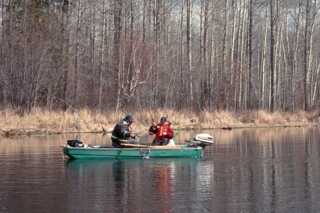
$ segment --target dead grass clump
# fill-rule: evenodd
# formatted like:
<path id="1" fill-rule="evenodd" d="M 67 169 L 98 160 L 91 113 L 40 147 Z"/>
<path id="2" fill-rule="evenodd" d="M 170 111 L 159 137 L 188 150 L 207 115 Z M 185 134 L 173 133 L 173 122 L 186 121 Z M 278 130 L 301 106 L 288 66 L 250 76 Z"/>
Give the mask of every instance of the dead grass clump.
<path id="1" fill-rule="evenodd" d="M 283 124 L 287 123 L 283 113 L 277 112 L 273 112 L 273 113 L 260 110 L 256 112 L 251 113 L 256 115 L 257 116 L 253 118 L 255 124 L 263 124 L 267 125 L 278 124 Z"/>
<path id="2" fill-rule="evenodd" d="M 308 112 L 310 113 L 303 111 L 299 111 L 295 113 L 291 113 L 290 116 L 290 121 L 295 122 L 300 122 L 307 123 L 310 119 L 311 121 L 310 117 L 311 119 L 312 112 Z"/>
<path id="3" fill-rule="evenodd" d="M 187 128 L 193 125 L 198 122 L 197 117 L 194 113 L 180 112 L 175 111 L 171 109 L 159 109 L 155 110 L 145 110 L 134 113 L 135 121 L 136 119 L 135 126 L 136 127 L 140 129 L 146 129 L 150 124 L 151 126 L 152 122 L 158 123 L 160 119 L 162 116 L 166 116 L 170 122 L 172 122 L 174 128 Z"/>
<path id="4" fill-rule="evenodd" d="M 228 127 L 238 125 L 241 123 L 237 117 L 236 118 L 235 114 L 227 111 L 216 111 L 214 112 L 202 112 L 200 115 L 202 126 L 208 128 L 212 127 L 216 128 L 223 127 Z"/>

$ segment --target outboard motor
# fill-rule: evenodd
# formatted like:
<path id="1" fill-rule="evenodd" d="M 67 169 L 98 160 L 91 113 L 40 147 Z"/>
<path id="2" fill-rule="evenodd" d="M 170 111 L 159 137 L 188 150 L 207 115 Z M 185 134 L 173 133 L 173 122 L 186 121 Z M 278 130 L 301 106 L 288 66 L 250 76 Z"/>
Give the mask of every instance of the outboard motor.
<path id="1" fill-rule="evenodd" d="M 200 133 L 202 134 L 198 134 L 193 138 L 192 139 L 185 141 L 188 143 L 188 147 L 196 147 L 200 146 L 200 147 L 204 148 L 208 145 L 212 145 L 214 143 L 213 140 L 213 136 L 210 135 L 206 133 Z"/>
<path id="2" fill-rule="evenodd" d="M 83 141 L 82 143 L 80 140 L 74 139 L 72 140 L 67 140 L 67 144 L 72 147 L 84 147 Z"/>

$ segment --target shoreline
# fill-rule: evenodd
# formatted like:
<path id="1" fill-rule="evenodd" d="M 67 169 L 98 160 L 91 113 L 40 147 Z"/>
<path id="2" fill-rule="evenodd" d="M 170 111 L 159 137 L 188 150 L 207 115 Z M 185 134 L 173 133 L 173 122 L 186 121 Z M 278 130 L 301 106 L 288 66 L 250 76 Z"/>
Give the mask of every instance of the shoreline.
<path id="1" fill-rule="evenodd" d="M 262 110 L 249 112 L 237 113 L 224 111 L 216 112 L 180 112 L 169 109 L 159 109 L 151 111 L 146 110 L 132 113 L 135 119 L 133 126 L 134 132 L 146 132 L 151 123 L 158 120 L 161 115 L 166 115 L 173 125 L 173 128 L 177 130 L 212 130 L 217 129 L 226 130 L 256 128 L 269 128 L 314 127 L 319 125 L 320 118 L 318 112 L 308 112 L 300 111 L 295 113 L 281 112 L 270 113 Z M 113 126 L 127 113 L 119 112 L 118 113 L 108 112 L 102 113 L 84 109 L 76 111 L 50 111 L 37 108 L 26 114 L 21 115 L 14 111 L 9 109 L 0 111 L 0 137 L 28 136 L 35 135 L 77 134 L 75 133 L 106 134 L 111 133 Z"/>
<path id="2" fill-rule="evenodd" d="M 0 129 L 0 138 L 3 137 L 8 138 L 18 136 L 35 136 L 52 135 L 75 134 L 111 134 L 111 131 L 107 131 L 103 130 L 99 131 L 55 131 L 36 129 L 12 129 L 6 130 Z M 198 127 L 190 127 L 174 128 L 175 131 L 184 131 L 207 130 L 222 130 L 229 131 L 243 129 L 261 129 L 284 128 L 302 128 L 315 127 L 319 126 L 319 124 L 311 123 L 303 123 L 301 124 L 274 125 L 257 125 L 251 124 L 240 126 L 234 126 L 212 127 L 208 127 L 204 128 Z M 147 132 L 147 129 L 145 129 L 145 132 Z M 142 132 L 141 129 L 140 132 Z"/>

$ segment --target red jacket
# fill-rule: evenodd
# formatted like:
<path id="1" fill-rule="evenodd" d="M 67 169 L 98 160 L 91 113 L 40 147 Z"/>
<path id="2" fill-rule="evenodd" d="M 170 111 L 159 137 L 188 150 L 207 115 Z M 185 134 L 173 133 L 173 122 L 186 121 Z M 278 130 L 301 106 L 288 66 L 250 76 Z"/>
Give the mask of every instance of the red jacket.
<path id="1" fill-rule="evenodd" d="M 174 135 L 172 127 L 170 122 L 167 121 L 163 123 L 160 123 L 155 126 L 154 125 L 150 127 L 149 132 L 156 134 L 156 138 L 157 140 L 161 140 L 165 138 L 170 139 L 172 139 Z"/>

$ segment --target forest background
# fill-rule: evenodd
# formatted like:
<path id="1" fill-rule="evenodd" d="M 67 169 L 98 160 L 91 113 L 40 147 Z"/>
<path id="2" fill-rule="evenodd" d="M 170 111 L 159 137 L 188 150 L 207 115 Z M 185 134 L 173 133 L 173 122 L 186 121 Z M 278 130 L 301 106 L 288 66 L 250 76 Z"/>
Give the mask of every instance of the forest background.
<path id="1" fill-rule="evenodd" d="M 93 131 L 111 127 L 126 112 L 136 113 L 142 126 L 146 125 L 161 115 L 169 115 L 176 125 L 182 128 L 195 125 L 209 127 L 240 126 L 245 123 L 251 125 L 298 125 L 318 122 L 320 67 L 320 20 L 319 16 L 320 2 L 316 0 L 91 0 L 0 0 L 0 82 L 1 130 L 7 132 L 11 129 L 41 129 L 47 131 Z"/>

